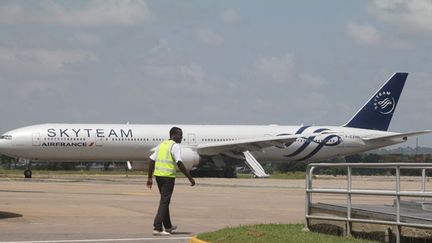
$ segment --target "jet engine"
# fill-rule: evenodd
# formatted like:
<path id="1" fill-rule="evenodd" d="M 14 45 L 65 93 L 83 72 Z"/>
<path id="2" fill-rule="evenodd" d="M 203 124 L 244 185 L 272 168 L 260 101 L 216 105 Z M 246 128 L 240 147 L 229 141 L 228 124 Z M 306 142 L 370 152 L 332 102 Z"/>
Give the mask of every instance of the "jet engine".
<path id="1" fill-rule="evenodd" d="M 181 148 L 181 153 L 182 161 L 186 169 L 189 171 L 194 167 L 192 166 L 198 165 L 200 160 L 200 157 L 198 153 L 190 148 Z M 130 170 L 147 170 L 148 168 L 148 161 L 127 161 L 127 168 Z"/>
<path id="2" fill-rule="evenodd" d="M 181 152 L 182 161 L 187 170 L 190 171 L 194 165 L 198 165 L 200 160 L 200 157 L 198 153 L 190 148 L 183 148 L 182 147 Z"/>

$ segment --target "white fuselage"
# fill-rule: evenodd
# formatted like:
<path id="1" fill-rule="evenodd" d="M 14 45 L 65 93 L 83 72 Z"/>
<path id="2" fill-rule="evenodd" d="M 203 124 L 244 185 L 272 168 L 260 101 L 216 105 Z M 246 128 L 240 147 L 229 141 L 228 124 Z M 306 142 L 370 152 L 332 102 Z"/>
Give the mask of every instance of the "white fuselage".
<path id="1" fill-rule="evenodd" d="M 146 161 L 154 148 L 162 141 L 168 138 L 168 133 L 172 125 L 141 125 L 119 124 L 40 124 L 21 128 L 6 132 L 0 142 L 0 153 L 10 156 L 43 161 Z M 293 143 L 283 147 L 269 147 L 257 152 L 252 152 L 259 161 L 314 161 L 352 154 L 403 142 L 406 140 L 399 140 L 376 143 L 365 143 L 362 138 L 372 138 L 377 136 L 390 135 L 395 133 L 364 129 L 333 126 L 313 126 L 243 125 L 176 125 L 183 130 L 183 137 L 182 146 L 193 150 L 198 144 L 211 143 L 251 138 L 292 134 L 305 134 L 305 138 L 298 138 Z M 308 137 L 307 134 L 317 133 L 321 132 L 319 136 Z"/>

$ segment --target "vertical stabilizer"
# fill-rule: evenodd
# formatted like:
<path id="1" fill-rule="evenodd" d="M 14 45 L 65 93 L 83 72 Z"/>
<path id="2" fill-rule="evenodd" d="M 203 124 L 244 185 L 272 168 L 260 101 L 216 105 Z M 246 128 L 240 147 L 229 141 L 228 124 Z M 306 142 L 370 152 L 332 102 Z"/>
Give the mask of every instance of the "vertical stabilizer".
<path id="1" fill-rule="evenodd" d="M 369 100 L 350 120 L 347 124 L 343 126 L 348 127 L 367 129 L 387 131 L 388 128 L 399 99 L 401 93 L 408 75 L 408 73 L 395 73 Z"/>

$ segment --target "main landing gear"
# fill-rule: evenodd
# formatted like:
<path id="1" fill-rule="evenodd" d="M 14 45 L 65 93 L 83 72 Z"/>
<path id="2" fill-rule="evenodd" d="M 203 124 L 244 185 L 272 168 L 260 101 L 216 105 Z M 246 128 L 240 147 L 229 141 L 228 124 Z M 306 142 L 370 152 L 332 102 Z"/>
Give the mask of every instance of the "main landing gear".
<path id="1" fill-rule="evenodd" d="M 32 178 L 31 162 L 32 161 L 28 161 L 27 165 L 27 169 L 24 171 L 24 175 L 26 179 L 28 179 Z"/>

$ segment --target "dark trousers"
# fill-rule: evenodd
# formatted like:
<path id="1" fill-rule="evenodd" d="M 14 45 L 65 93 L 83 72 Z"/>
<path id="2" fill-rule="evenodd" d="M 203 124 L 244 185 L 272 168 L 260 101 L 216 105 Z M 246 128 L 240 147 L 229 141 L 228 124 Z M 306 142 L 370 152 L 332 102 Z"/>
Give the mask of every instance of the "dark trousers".
<path id="1" fill-rule="evenodd" d="M 158 210 L 154 220 L 154 230 L 162 231 L 163 230 L 162 225 L 163 225 L 165 229 L 173 227 L 172 226 L 170 218 L 169 207 L 170 202 L 173 191 L 174 190 L 175 178 L 166 177 L 162 177 L 156 176 L 156 180 L 159 190 L 161 196 Z"/>

